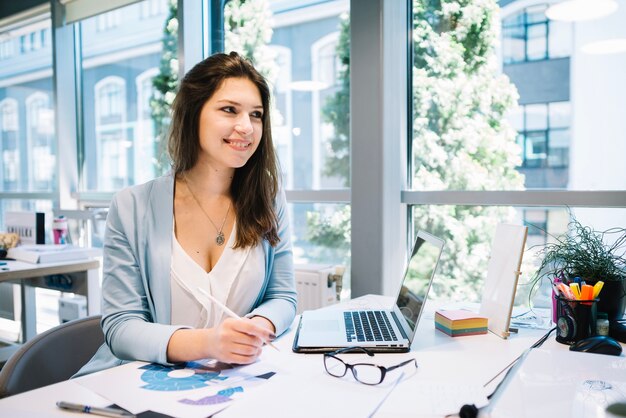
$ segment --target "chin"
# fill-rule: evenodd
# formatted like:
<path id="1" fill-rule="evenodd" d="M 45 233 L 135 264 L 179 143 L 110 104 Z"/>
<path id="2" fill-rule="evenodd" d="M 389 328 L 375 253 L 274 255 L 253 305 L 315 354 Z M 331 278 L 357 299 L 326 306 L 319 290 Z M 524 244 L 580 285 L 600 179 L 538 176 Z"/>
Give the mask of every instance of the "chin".
<path id="1" fill-rule="evenodd" d="M 244 166 L 248 163 L 249 159 L 250 158 L 241 159 L 243 158 L 237 158 L 239 159 L 234 159 L 230 160 L 227 164 L 228 166 L 235 169 L 240 168 Z"/>

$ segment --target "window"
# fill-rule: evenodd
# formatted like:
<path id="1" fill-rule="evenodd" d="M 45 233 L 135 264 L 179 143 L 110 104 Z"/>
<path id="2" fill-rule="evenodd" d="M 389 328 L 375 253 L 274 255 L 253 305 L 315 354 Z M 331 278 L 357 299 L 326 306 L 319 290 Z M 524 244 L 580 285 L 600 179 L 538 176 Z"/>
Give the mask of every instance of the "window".
<path id="1" fill-rule="evenodd" d="M 567 168 L 569 164 L 570 132 L 570 102 L 556 102 L 543 104 L 523 105 L 517 111 L 519 115 L 512 117 L 512 125 L 518 132 L 518 142 L 522 150 L 523 160 L 521 169 L 548 168 Z M 543 187 L 566 187 L 566 181 L 561 184 L 544 184 Z M 527 180 L 527 187 L 539 187 L 539 185 L 529 184 Z"/>
<path id="2" fill-rule="evenodd" d="M 136 87 L 138 94 L 138 102 L 137 100 L 138 112 L 137 127 L 135 131 L 136 143 L 134 149 L 133 161 L 152 161 L 154 157 L 155 134 L 150 103 L 154 92 L 153 83 L 154 77 L 158 75 L 158 68 L 151 68 L 140 74 L 136 80 Z M 143 183 L 155 177 L 154 165 L 147 165 L 141 166 L 135 165 L 135 171 L 133 176 L 137 183 Z"/>
<path id="3" fill-rule="evenodd" d="M 346 63 L 349 59 L 349 1 L 322 2 L 278 1 L 255 0 L 246 2 L 232 0 L 227 2 L 224 10 L 225 28 L 225 51 L 234 50 L 251 57 L 260 71 L 265 74 L 273 88 L 273 99 L 276 106 L 273 117 L 273 135 L 289 200 L 294 242 L 294 252 L 297 263 L 321 263 L 350 265 L 350 216 L 349 191 L 345 188 L 350 186 L 349 97 L 349 74 Z M 332 198 L 329 190 L 346 192 L 338 202 L 333 192 Z M 349 282 L 346 276 L 345 288 L 349 289 Z"/>
<path id="4" fill-rule="evenodd" d="M 128 158 L 128 149 L 133 145 L 126 138 L 126 99 L 126 91 L 125 80 L 119 77 L 109 76 L 95 84 L 95 113 L 96 149 L 97 155 L 101 157 L 102 166 L 98 170 L 98 186 L 104 190 L 117 190 L 127 185 L 129 159 Z"/>
<path id="5" fill-rule="evenodd" d="M 445 299 L 453 297 L 460 288 L 474 289 L 477 300 L 484 275 L 493 233 L 498 222 L 526 223 L 529 227 L 528 245 L 542 244 L 552 236 L 567 232 L 568 214 L 564 206 L 571 205 L 578 219 L 585 213 L 585 224 L 600 230 L 625 225 L 624 211 L 616 208 L 616 193 L 606 193 L 601 190 L 626 191 L 625 180 L 616 181 L 615 173 L 624 165 L 614 154 L 623 155 L 623 122 L 614 109 L 626 110 L 625 92 L 618 72 L 599 70 L 611 60 L 613 68 L 626 68 L 626 56 L 601 57 L 579 56 L 580 46 L 587 41 L 616 34 L 604 28 L 608 24 L 616 24 L 624 15 L 613 16 L 611 22 L 593 21 L 585 22 L 585 30 L 572 37 L 571 26 L 549 21 L 545 16 L 546 5 L 514 1 L 502 7 L 502 57 L 504 65 L 532 61 L 531 76 L 517 78 L 517 86 L 483 64 L 495 58 L 495 44 L 490 44 L 495 28 L 483 23 L 497 9 L 482 3 L 441 10 L 438 4 L 416 0 L 421 6 L 413 17 L 413 95 L 411 177 L 412 187 L 403 200 L 410 205 L 413 228 L 424 228 L 446 239 L 448 252 L 442 256 L 440 278 L 446 285 L 437 287 L 435 294 Z M 480 9 L 484 17 L 480 32 L 465 26 L 480 20 L 475 13 Z M 571 54 L 577 57 L 554 66 L 550 59 Z M 549 101 L 550 93 L 563 88 L 558 95 L 571 98 L 565 101 Z M 588 211 L 584 206 L 597 206 L 600 200 L 610 208 Z M 528 276 L 534 272 L 534 264 L 523 270 Z M 534 261 L 530 250 L 524 261 Z M 564 193 L 556 195 L 551 189 L 562 189 Z M 471 7 L 472 19 L 464 20 Z"/>
<path id="6" fill-rule="evenodd" d="M 0 102 L 0 132 L 2 141 L 1 145 L 3 169 L 2 170 L 3 190 L 8 191 L 14 191 L 18 189 L 18 185 L 20 161 L 18 134 L 18 114 L 17 101 L 14 99 L 8 98 Z"/>
<path id="7" fill-rule="evenodd" d="M 336 52 L 339 41 L 339 32 L 333 32 L 314 42 L 311 47 L 312 55 L 312 80 L 318 86 L 312 91 L 313 151 L 312 157 L 313 163 L 312 171 L 313 175 L 312 189 L 345 187 L 349 181 L 349 173 L 338 168 L 331 168 L 337 159 L 332 146 L 333 139 L 338 135 L 333 123 L 328 120 L 329 107 L 328 103 L 332 103 L 341 93 L 341 75 L 340 70 L 341 66 Z"/>
<path id="8" fill-rule="evenodd" d="M 544 15 L 548 5 L 541 4 L 528 7 L 520 12 L 503 20 L 502 25 L 503 42 L 502 47 L 504 62 L 506 64 L 529 61 L 533 61 L 570 56 L 571 51 L 571 43 L 572 31 L 571 24 L 567 23 L 551 21 Z"/>
<path id="9" fill-rule="evenodd" d="M 26 99 L 27 135 L 28 152 L 31 153 L 30 159 L 29 170 L 30 190 L 52 190 L 56 181 L 55 165 L 56 166 L 54 135 L 54 112 L 50 105 L 50 99 L 48 95 L 37 91 Z"/>
<path id="10" fill-rule="evenodd" d="M 168 0 L 147 0 L 80 21 L 82 38 L 82 84 L 84 161 L 82 191 L 114 192 L 126 186 L 143 182 L 155 177 L 155 154 L 158 148 L 150 102 L 155 93 L 152 81 L 157 74 L 163 54 L 163 31 L 167 22 Z M 101 30 L 106 30 L 106 35 L 102 34 Z"/>
<path id="11" fill-rule="evenodd" d="M 116 28 L 120 25 L 121 19 L 120 10 L 112 10 L 114 11 L 107 12 L 103 14 L 96 17 L 97 25 L 97 31 L 101 32 Z"/>

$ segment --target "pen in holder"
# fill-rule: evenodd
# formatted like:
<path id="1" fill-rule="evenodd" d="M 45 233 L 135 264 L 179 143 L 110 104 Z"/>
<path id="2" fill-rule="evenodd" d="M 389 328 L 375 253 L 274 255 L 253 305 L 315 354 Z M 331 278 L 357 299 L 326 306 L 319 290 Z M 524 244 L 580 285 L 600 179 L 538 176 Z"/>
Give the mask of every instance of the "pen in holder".
<path id="1" fill-rule="evenodd" d="M 560 296 L 556 296 L 556 301 L 557 333 L 556 340 L 561 343 L 570 345 L 575 343 L 580 340 L 596 334 L 597 306 L 598 299 L 592 300 L 572 300 L 564 298 Z"/>

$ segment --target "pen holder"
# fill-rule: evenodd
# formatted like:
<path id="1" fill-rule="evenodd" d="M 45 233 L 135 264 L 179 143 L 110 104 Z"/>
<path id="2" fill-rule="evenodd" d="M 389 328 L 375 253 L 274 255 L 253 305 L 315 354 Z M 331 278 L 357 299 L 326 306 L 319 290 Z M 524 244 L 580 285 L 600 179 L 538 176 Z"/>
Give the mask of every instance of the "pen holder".
<path id="1" fill-rule="evenodd" d="M 556 340 L 561 343 L 570 345 L 575 343 L 580 340 L 596 334 L 597 306 L 598 299 L 592 300 L 571 300 L 556 296 L 557 335 Z"/>

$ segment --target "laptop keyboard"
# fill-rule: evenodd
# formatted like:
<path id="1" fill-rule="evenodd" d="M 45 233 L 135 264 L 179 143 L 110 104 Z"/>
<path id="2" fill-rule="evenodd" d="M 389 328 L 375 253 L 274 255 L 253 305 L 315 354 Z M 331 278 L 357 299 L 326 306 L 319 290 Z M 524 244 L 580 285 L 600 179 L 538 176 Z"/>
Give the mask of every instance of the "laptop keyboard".
<path id="1" fill-rule="evenodd" d="M 344 319 L 346 330 L 346 338 L 348 342 L 358 341 L 356 342 L 393 341 L 398 341 L 387 316 L 384 311 L 350 311 L 344 313 Z"/>

